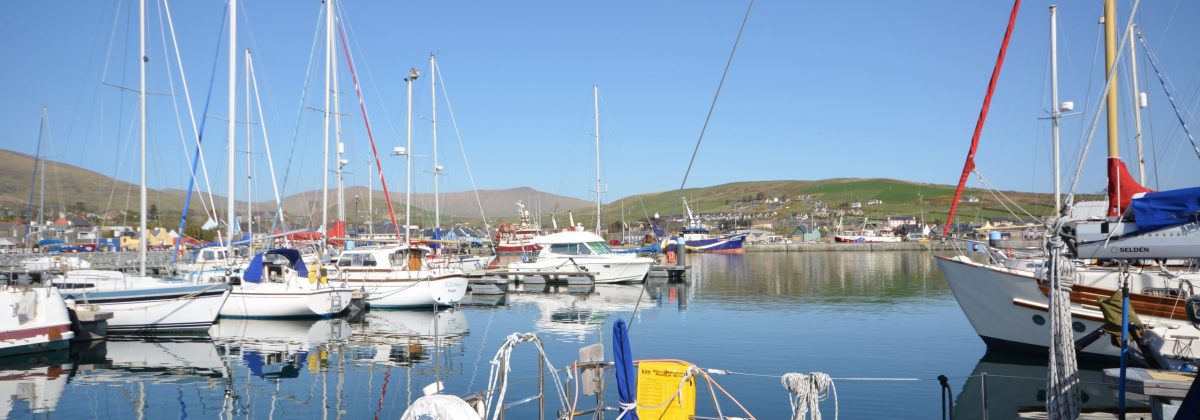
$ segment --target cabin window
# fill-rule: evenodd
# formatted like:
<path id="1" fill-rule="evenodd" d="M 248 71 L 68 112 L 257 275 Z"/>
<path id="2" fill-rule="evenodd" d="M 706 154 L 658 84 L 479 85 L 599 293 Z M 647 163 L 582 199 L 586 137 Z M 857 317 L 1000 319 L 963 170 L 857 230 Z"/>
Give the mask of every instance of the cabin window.
<path id="1" fill-rule="evenodd" d="M 390 261 L 393 268 L 397 267 L 401 267 L 405 265 L 407 261 L 406 260 L 407 256 L 406 256 L 405 252 L 401 251 L 390 255 Z"/>
<path id="2" fill-rule="evenodd" d="M 608 254 L 611 250 L 605 243 L 601 242 L 590 242 L 586 244 L 593 254 L 601 255 L 602 254 Z"/>
<path id="3" fill-rule="evenodd" d="M 373 267 L 377 266 L 377 262 L 372 254 L 364 254 L 361 261 L 361 265 L 365 267 Z"/>
<path id="4" fill-rule="evenodd" d="M 361 254 L 343 254 L 339 259 L 337 265 L 340 267 L 349 267 L 356 266 L 355 261 L 361 262 Z"/>
<path id="5" fill-rule="evenodd" d="M 557 254 L 568 255 L 585 255 L 589 254 L 588 248 L 585 245 L 576 243 L 572 243 L 568 244 L 550 244 L 550 251 Z"/>
<path id="6" fill-rule="evenodd" d="M 204 261 L 212 261 L 217 259 L 214 251 L 204 251 L 202 256 Z"/>

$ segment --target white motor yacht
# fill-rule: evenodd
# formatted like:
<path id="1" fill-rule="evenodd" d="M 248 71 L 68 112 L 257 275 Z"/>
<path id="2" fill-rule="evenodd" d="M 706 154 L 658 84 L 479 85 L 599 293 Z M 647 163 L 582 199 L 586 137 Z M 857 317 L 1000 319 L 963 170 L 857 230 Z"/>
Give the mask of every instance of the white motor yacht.
<path id="1" fill-rule="evenodd" d="M 586 271 L 592 274 L 596 283 L 616 283 L 639 282 L 643 280 L 654 263 L 653 259 L 630 254 L 614 253 L 599 235 L 584 231 L 565 231 L 539 237 L 535 239 L 541 248 L 534 261 L 509 263 L 508 268 L 512 272 L 567 271 Z"/>
<path id="2" fill-rule="evenodd" d="M 468 283 L 463 271 L 455 268 L 431 267 L 427 259 L 432 250 L 423 246 L 393 245 L 355 248 L 343 251 L 336 261 L 330 281 L 343 282 L 351 288 L 364 290 L 369 293 L 368 302 L 372 308 L 423 308 L 452 305 L 460 301 L 465 294 Z"/>

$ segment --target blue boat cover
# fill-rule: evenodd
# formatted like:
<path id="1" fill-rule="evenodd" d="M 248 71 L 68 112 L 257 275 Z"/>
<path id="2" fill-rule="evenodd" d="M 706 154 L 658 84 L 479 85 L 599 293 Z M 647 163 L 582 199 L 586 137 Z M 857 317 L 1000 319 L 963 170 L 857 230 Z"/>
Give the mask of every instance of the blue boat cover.
<path id="1" fill-rule="evenodd" d="M 1131 205 L 1139 232 L 1148 232 L 1187 223 L 1200 222 L 1200 187 L 1148 193 L 1141 197 L 1133 199 Z"/>
<path id="2" fill-rule="evenodd" d="M 618 317 L 613 327 L 613 351 L 615 366 L 615 371 L 620 402 L 625 405 L 634 403 L 636 394 L 636 372 L 633 366 L 633 361 L 626 322 Z M 637 410 L 629 410 L 625 415 L 616 417 L 618 420 L 625 419 L 638 419 Z"/>
<path id="3" fill-rule="evenodd" d="M 298 277 L 308 277 L 308 271 L 298 250 L 287 248 L 279 248 L 256 254 L 243 274 L 243 280 L 248 282 L 257 283 L 261 281 L 263 276 L 263 258 L 264 254 L 273 255 L 281 255 L 288 259 L 290 265 L 297 273 Z"/>
<path id="4" fill-rule="evenodd" d="M 433 240 L 442 240 L 442 235 L 440 227 L 436 227 L 433 232 L 432 237 Z M 435 250 L 441 247 L 441 243 L 434 242 L 429 244 L 430 248 Z"/>
<path id="5" fill-rule="evenodd" d="M 43 239 L 38 241 L 39 247 L 44 247 L 50 245 L 64 244 L 65 241 L 58 239 Z"/>

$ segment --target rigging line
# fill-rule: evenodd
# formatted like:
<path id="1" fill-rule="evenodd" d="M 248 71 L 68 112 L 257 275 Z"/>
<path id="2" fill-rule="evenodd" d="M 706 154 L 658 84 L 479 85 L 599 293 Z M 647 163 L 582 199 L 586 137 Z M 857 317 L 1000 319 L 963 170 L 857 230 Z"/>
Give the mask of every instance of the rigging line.
<path id="1" fill-rule="evenodd" d="M 289 148 L 288 157 L 280 193 L 285 196 L 296 146 L 298 142 L 299 133 L 305 107 L 305 103 L 310 85 L 312 72 L 314 65 L 317 49 L 317 44 L 324 14 L 325 7 L 321 7 L 317 17 L 312 44 L 310 48 L 310 56 L 307 65 L 304 78 L 305 82 L 301 94 L 298 106 L 295 123 L 293 127 L 292 140 Z M 272 232 L 281 226 L 285 231 L 287 227 L 285 222 L 273 217 L 272 224 Z M 313 212 L 310 208 L 309 215 L 310 226 Z M 282 207 L 280 204 L 277 209 L 277 213 L 282 211 Z"/>
<path id="2" fill-rule="evenodd" d="M 599 101 L 606 111 L 606 115 L 611 116 L 606 120 L 610 121 L 606 125 L 606 132 L 613 133 L 615 125 L 611 123 L 613 112 L 608 112 L 607 103 L 602 96 Z M 622 163 L 627 163 L 629 159 L 625 159 L 625 154 L 620 142 L 615 142 L 617 153 L 623 158 L 618 160 Z M 641 205 L 646 220 L 650 220 L 648 212 L 642 200 L 642 195 L 638 195 L 638 200 Z M 608 139 L 617 139 L 619 136 L 608 135 Z M 604 174 L 607 174 L 606 170 Z M 624 202 L 624 199 L 620 200 Z M 624 223 L 623 219 L 622 223 Z"/>
<path id="3" fill-rule="evenodd" d="M 1185 118 L 1174 98 L 1168 85 L 1168 81 L 1160 70 L 1156 56 L 1150 48 L 1143 34 L 1138 34 L 1138 38 L 1144 47 L 1145 53 L 1148 58 L 1155 72 L 1167 98 L 1192 147 L 1193 151 L 1200 157 L 1200 150 L 1191 131 L 1188 126 Z"/>
<path id="4" fill-rule="evenodd" d="M 269 139 L 265 125 L 265 117 L 263 112 L 257 79 L 254 69 L 253 61 L 248 57 L 247 61 L 248 69 L 253 86 L 255 100 L 258 112 L 259 120 L 263 122 L 260 126 L 262 130 L 264 148 L 268 164 L 268 171 L 270 175 L 274 196 L 276 203 L 276 215 L 281 221 L 284 220 L 282 209 L 282 202 L 279 187 L 276 181 L 274 164 L 270 148 Z"/>
<path id="5" fill-rule="evenodd" d="M 372 81 L 371 86 L 375 92 L 378 105 L 383 110 L 384 119 L 391 131 L 393 137 L 398 138 L 400 137 L 394 123 L 391 118 L 392 114 L 386 104 L 385 96 L 379 90 L 379 83 L 375 83 L 375 78 L 367 57 L 362 57 L 362 67 L 366 73 L 366 81 Z M 348 17 L 349 15 L 344 11 L 342 2 L 338 2 L 333 5 L 339 8 L 341 18 L 342 26 L 347 28 L 350 39 L 357 45 L 364 45 L 359 40 L 352 23 Z"/>
<path id="6" fill-rule="evenodd" d="M 745 14 L 740 26 L 723 72 L 701 130 L 697 139 L 695 146 L 679 188 L 677 191 L 677 196 L 672 208 L 671 214 L 675 214 L 678 210 L 678 204 L 682 198 L 682 193 L 694 164 L 696 157 L 710 121 L 715 109 L 719 96 L 732 64 L 736 51 L 741 40 L 755 0 L 750 0 L 747 6 Z"/>
<path id="7" fill-rule="evenodd" d="M 1079 161 L 1066 197 L 1064 209 L 1073 206 L 1075 195 L 1081 179 L 1081 173 L 1098 126 L 1102 108 L 1107 102 L 1099 99 L 1086 140 L 1081 151 Z M 1112 65 L 1114 69 L 1119 65 L 1124 57 L 1124 52 L 1129 40 L 1130 32 L 1130 24 L 1136 16 L 1141 0 L 1134 0 L 1132 8 L 1122 36 L 1118 44 L 1115 60 Z M 1105 96 L 1114 81 L 1119 72 L 1109 71 L 1103 91 Z M 1058 231 L 1063 226 L 1059 223 Z"/>
<path id="8" fill-rule="evenodd" d="M 1022 212 L 1032 220 L 1037 220 L 1038 218 L 1033 215 L 1014 200 L 1010 198 L 983 177 L 982 174 L 977 171 L 972 171 L 977 175 L 978 179 L 1000 203 L 1012 215 L 1019 218 L 1019 216 L 1004 202 L 1007 201 Z"/>
<path id="9" fill-rule="evenodd" d="M 365 105 L 354 65 L 342 25 L 338 25 L 338 32 L 342 45 L 345 56 L 355 89 L 368 138 L 370 142 L 372 152 L 375 158 L 377 168 L 381 182 L 393 227 L 398 239 L 400 236 L 399 226 L 396 221 L 395 214 L 391 198 L 378 155 Z"/>
<path id="10" fill-rule="evenodd" d="M 190 170 L 190 176 L 184 206 L 181 212 L 178 231 L 179 235 L 175 241 L 172 257 L 172 264 L 176 263 L 186 224 L 186 219 L 196 182 L 196 169 L 199 164 L 203 173 L 211 206 L 211 214 L 208 205 L 204 204 L 204 193 L 200 198 L 206 217 L 214 220 L 217 209 L 203 156 L 202 146 L 203 134 L 208 118 L 202 118 L 197 126 L 194 111 L 191 104 L 190 90 L 187 86 L 186 77 L 183 72 L 181 59 L 168 3 L 164 0 L 168 24 L 172 29 L 172 41 L 175 46 L 176 60 L 180 68 L 186 102 L 189 109 L 188 113 L 193 125 L 193 133 L 196 139 L 196 147 Z M 222 45 L 223 31 L 218 30 L 218 38 L 216 45 L 205 102 L 201 115 L 207 115 L 213 94 L 213 88 Z M 220 28 L 224 28 L 230 10 L 227 3 L 220 22 Z M 226 199 L 234 199 L 232 196 Z"/>
<path id="11" fill-rule="evenodd" d="M 37 188 L 36 185 L 39 168 L 39 162 L 41 158 L 41 145 L 48 113 L 47 107 L 43 106 L 42 113 L 42 117 L 39 126 L 38 136 L 35 154 L 35 158 L 33 162 L 33 174 L 31 182 L 28 205 L 25 221 L 26 228 L 25 231 L 25 241 L 22 242 L 27 244 L 32 224 L 32 215 L 34 192 Z"/>
<path id="12" fill-rule="evenodd" d="M 490 226 L 487 219 L 469 161 L 466 154 L 460 130 L 457 124 L 456 116 L 452 107 L 446 86 L 445 78 L 440 71 L 440 65 L 435 65 L 434 71 L 441 82 L 441 88 L 445 101 L 453 128 L 455 132 L 459 147 L 464 160 L 464 164 L 474 195 L 477 204 L 484 224 L 485 231 L 490 232 Z"/>
<path id="13" fill-rule="evenodd" d="M 184 91 L 185 101 L 188 106 L 188 115 L 191 121 L 193 134 L 197 139 L 200 137 L 195 119 L 195 115 L 186 78 L 175 33 L 173 22 L 167 0 L 163 0 L 163 8 L 159 8 L 160 16 L 160 34 L 162 30 L 162 12 L 166 11 L 166 21 L 170 29 L 172 43 L 175 52 L 176 62 L 179 67 L 181 82 Z M 215 216 L 216 207 L 211 195 L 211 184 L 208 180 L 207 169 L 200 148 L 199 139 L 197 145 L 197 154 L 208 189 L 212 211 L 211 215 Z M 182 149 L 186 151 L 187 147 L 183 131 L 183 125 L 180 120 L 177 100 L 172 100 L 175 111 Z M 166 67 L 170 81 L 175 79 L 168 58 Z M 202 198 L 201 203 L 206 216 L 210 215 L 209 205 Z M 181 218 L 185 217 L 190 207 L 190 201 L 181 212 Z M 189 174 L 194 181 L 196 174 L 195 161 Z M 174 83 L 170 83 L 171 98 L 176 98 Z M 163 50 L 168 51 L 165 34 L 162 34 L 163 40 Z M 189 185 L 188 195 L 187 199 L 190 200 L 191 190 Z M 220 25 L 224 25 L 225 15 L 223 15 Z M 214 57 L 214 65 L 213 72 L 215 73 L 216 57 Z M 212 82 L 210 78 L 210 89 L 209 94 L 211 99 L 211 90 Z M 179 232 L 183 231 L 184 226 L 180 224 Z M 217 42 L 219 53 L 220 37 Z"/>

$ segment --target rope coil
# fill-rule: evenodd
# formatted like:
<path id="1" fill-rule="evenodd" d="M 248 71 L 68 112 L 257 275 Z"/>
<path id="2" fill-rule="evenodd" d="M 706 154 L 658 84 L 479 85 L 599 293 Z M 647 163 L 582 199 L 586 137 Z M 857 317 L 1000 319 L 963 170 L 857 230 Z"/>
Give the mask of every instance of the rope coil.
<path id="1" fill-rule="evenodd" d="M 815 420 L 820 420 L 822 417 L 819 406 L 820 401 L 827 399 L 831 389 L 834 396 L 835 420 L 838 416 L 838 409 L 836 387 L 832 379 L 827 373 L 815 372 L 808 374 L 789 372 L 781 376 L 781 384 L 790 394 L 790 402 L 792 410 L 792 420 L 798 420 L 808 418 Z"/>

